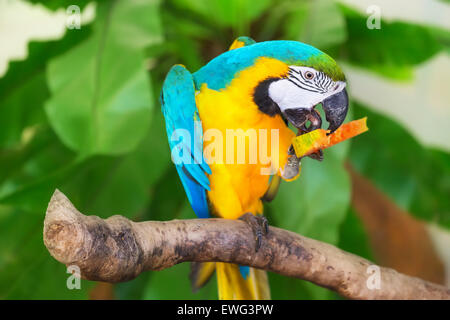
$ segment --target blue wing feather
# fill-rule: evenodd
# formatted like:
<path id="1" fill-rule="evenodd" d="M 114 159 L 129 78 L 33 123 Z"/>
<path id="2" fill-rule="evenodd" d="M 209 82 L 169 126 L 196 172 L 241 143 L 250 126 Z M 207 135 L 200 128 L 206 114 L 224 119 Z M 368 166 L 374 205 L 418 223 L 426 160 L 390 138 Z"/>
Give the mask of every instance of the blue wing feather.
<path id="1" fill-rule="evenodd" d="M 175 161 L 176 168 L 190 203 L 197 216 L 201 218 L 205 218 L 209 217 L 209 212 L 206 194 L 206 190 L 210 190 L 209 177 L 205 174 L 211 174 L 211 170 L 203 156 L 203 135 L 202 128 L 195 100 L 195 89 L 192 75 L 187 69 L 180 65 L 175 65 L 169 72 L 164 82 L 160 100 L 166 123 L 166 129 L 172 154 L 176 156 L 181 154 L 181 158 L 189 161 Z M 187 132 L 188 136 L 183 135 Z"/>

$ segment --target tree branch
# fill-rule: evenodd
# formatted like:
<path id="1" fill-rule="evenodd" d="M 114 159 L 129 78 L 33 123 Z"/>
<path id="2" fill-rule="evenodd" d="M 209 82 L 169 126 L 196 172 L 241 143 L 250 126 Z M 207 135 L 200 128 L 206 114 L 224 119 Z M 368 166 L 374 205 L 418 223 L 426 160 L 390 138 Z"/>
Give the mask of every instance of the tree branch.
<path id="1" fill-rule="evenodd" d="M 77 210 L 64 194 L 56 190 L 49 203 L 44 223 L 44 243 L 53 257 L 66 265 L 76 265 L 80 268 L 82 277 L 86 279 L 110 282 L 118 282 L 130 280 L 147 270 L 161 270 L 182 262 L 193 261 L 201 262 L 210 261 L 230 262 L 250 266 L 309 281 L 335 291 L 345 297 L 352 299 L 450 299 L 450 289 L 416 278 L 399 273 L 392 269 L 379 267 L 381 280 L 379 289 L 369 289 L 367 282 L 371 274 L 367 272 L 374 264 L 364 259 L 341 250 L 331 245 L 307 238 L 291 232 L 270 226 L 269 234 L 264 238 L 261 248 L 255 253 L 255 240 L 249 225 L 240 220 L 212 219 L 176 220 L 166 222 L 152 221 L 135 223 L 121 216 L 113 216 L 105 220 L 95 216 L 85 216 Z"/>

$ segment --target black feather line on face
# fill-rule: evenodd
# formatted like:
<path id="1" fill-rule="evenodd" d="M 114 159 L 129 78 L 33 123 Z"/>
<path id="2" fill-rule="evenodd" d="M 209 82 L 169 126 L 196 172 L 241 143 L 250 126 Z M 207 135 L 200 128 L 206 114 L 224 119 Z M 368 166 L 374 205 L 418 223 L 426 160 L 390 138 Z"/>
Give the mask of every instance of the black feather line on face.
<path id="1" fill-rule="evenodd" d="M 258 107 L 260 111 L 270 116 L 274 116 L 277 114 L 281 114 L 281 111 L 278 105 L 270 98 L 269 93 L 269 87 L 272 82 L 280 80 L 280 78 L 274 78 L 269 78 L 265 80 L 261 81 L 255 89 L 253 95 L 253 99 L 255 103 Z"/>
<path id="2" fill-rule="evenodd" d="M 324 91 L 322 90 L 313 83 L 314 84 L 309 84 L 311 83 L 307 80 L 305 80 L 303 81 L 294 75 L 290 73 L 289 72 L 289 76 L 287 79 L 295 85 L 300 88 L 304 90 L 305 90 L 318 93 L 324 93 Z M 301 77 L 304 79 L 304 78 L 302 75 Z"/>

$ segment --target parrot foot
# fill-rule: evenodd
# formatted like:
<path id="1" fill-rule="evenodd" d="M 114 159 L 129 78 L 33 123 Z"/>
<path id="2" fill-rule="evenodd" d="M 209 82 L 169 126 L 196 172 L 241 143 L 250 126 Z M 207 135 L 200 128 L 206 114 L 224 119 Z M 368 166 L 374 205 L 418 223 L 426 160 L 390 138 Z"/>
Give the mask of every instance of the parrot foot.
<path id="1" fill-rule="evenodd" d="M 239 220 L 243 220 L 245 222 L 250 226 L 254 233 L 256 242 L 255 251 L 256 252 L 260 249 L 262 242 L 262 240 L 263 236 L 267 235 L 269 230 L 269 226 L 267 218 L 261 215 L 254 215 L 250 213 L 246 213 L 239 218 Z"/>
<path id="2" fill-rule="evenodd" d="M 291 145 L 289 152 L 287 163 L 282 171 L 282 178 L 286 180 L 290 180 L 295 178 L 295 177 L 299 175 L 300 169 L 300 160 L 295 154 L 293 150 L 293 147 Z"/>

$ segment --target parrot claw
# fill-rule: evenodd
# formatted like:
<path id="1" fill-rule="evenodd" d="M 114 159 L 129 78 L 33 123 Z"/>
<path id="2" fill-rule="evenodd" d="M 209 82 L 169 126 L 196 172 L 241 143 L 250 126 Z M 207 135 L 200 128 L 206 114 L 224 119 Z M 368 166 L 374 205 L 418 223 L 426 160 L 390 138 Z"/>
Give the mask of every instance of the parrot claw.
<path id="1" fill-rule="evenodd" d="M 299 175 L 300 171 L 300 159 L 296 156 L 292 146 L 291 146 L 288 152 L 288 159 L 286 164 L 283 170 L 281 171 L 281 175 L 283 179 L 288 180 L 288 181 L 293 179 Z"/>
<path id="2" fill-rule="evenodd" d="M 255 236 L 256 243 L 255 246 L 255 252 L 256 252 L 261 248 L 263 236 L 267 235 L 269 231 L 269 226 L 267 218 L 263 216 L 259 215 L 254 215 L 250 213 L 247 213 L 243 215 L 238 219 L 247 223 L 251 228 Z"/>

